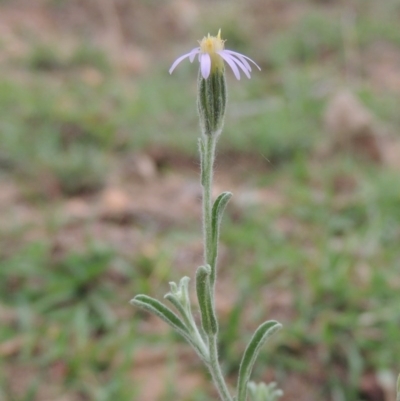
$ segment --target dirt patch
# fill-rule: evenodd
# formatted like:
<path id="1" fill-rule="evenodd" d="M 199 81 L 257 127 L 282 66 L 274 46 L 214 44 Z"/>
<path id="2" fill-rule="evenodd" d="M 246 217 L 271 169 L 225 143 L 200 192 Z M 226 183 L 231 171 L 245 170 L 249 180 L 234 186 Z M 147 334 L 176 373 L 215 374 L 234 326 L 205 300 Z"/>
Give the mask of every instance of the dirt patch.
<path id="1" fill-rule="evenodd" d="M 400 52 L 399 48 L 382 41 L 380 42 L 377 41 L 368 47 L 365 53 L 363 64 L 369 82 L 375 87 L 380 90 L 395 92 L 400 92 Z"/>

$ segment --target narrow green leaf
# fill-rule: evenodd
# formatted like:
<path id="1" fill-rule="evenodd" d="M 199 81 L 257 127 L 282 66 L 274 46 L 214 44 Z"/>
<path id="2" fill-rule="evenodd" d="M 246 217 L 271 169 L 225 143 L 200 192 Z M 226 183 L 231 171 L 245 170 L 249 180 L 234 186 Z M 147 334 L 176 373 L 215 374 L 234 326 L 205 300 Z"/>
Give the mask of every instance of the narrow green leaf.
<path id="1" fill-rule="evenodd" d="M 218 238 L 219 231 L 219 227 L 225 207 L 232 196 L 232 193 L 228 192 L 224 192 L 218 196 L 213 205 L 212 212 L 212 230 L 214 239 Z"/>
<path id="2" fill-rule="evenodd" d="M 210 277 L 211 269 L 208 265 L 206 266 L 201 266 L 197 269 L 196 276 L 196 285 L 197 295 L 201 313 L 201 320 L 203 329 L 206 334 L 211 335 L 215 335 L 218 331 L 218 325 L 214 310 L 212 301 L 211 292 Z"/>
<path id="3" fill-rule="evenodd" d="M 261 348 L 269 337 L 282 327 L 282 326 L 279 322 L 271 320 L 263 323 L 258 327 L 250 341 L 244 353 L 240 366 L 237 387 L 237 401 L 246 401 L 247 393 L 247 386 L 253 367 L 255 361 Z"/>
<path id="4" fill-rule="evenodd" d="M 277 388 L 277 384 L 275 382 L 271 382 L 267 384 L 262 382 L 261 383 L 249 382 L 248 387 L 249 397 L 251 401 L 276 401 L 283 396 L 283 392 L 281 389 Z"/>
<path id="5" fill-rule="evenodd" d="M 216 264 L 218 253 L 218 246 L 220 227 L 221 222 L 224 210 L 228 202 L 232 196 L 232 193 L 228 192 L 224 192 L 218 196 L 213 205 L 212 210 L 212 221 L 211 225 L 212 233 L 212 243 L 211 266 L 212 271 L 211 276 L 211 283 L 215 283 L 216 269 Z"/>
<path id="6" fill-rule="evenodd" d="M 175 282 L 169 282 L 171 291 L 166 294 L 164 298 L 169 300 L 173 304 L 180 314 L 189 331 L 192 326 L 192 322 L 190 318 L 191 314 L 190 298 L 189 295 L 188 285 L 190 281 L 190 277 L 185 276 L 180 279 L 178 286 Z"/>
<path id="7" fill-rule="evenodd" d="M 175 296 L 170 292 L 163 297 L 166 299 L 174 305 L 184 319 L 186 318 L 186 312 L 183 306 Z"/>
<path id="8" fill-rule="evenodd" d="M 204 360 L 208 359 L 207 358 L 202 348 L 196 340 L 194 339 L 186 326 L 178 316 L 171 310 L 159 301 L 153 298 L 146 295 L 138 295 L 130 301 L 131 304 L 142 308 L 154 314 L 159 317 L 167 323 L 186 339 L 186 340 L 196 351 L 200 357 Z"/>
<path id="9" fill-rule="evenodd" d="M 138 295 L 129 302 L 133 305 L 135 305 L 155 314 L 167 323 L 181 334 L 185 336 L 189 336 L 189 333 L 186 327 L 180 318 L 170 309 L 159 301 L 153 298 L 146 295 Z"/>

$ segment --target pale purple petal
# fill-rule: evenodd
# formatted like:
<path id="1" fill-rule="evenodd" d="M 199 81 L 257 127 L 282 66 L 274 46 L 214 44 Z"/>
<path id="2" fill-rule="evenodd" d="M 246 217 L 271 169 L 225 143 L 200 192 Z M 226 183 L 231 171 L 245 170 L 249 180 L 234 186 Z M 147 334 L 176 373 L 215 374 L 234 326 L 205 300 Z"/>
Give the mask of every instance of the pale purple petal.
<path id="1" fill-rule="evenodd" d="M 239 68 L 244 72 L 246 76 L 250 79 L 250 74 L 248 69 L 244 63 L 239 58 L 229 54 L 226 55 L 232 60 L 232 61 L 236 63 Z"/>
<path id="2" fill-rule="evenodd" d="M 195 55 L 200 53 L 200 48 L 197 48 L 192 50 L 190 55 L 189 58 L 190 62 L 192 63 L 195 57 Z"/>
<path id="3" fill-rule="evenodd" d="M 246 56 L 240 53 L 229 50 L 224 50 L 224 52 L 226 52 L 236 56 L 241 59 L 242 58 L 246 59 L 250 61 L 261 71 L 261 69 L 253 60 Z"/>
<path id="4" fill-rule="evenodd" d="M 209 54 L 208 53 L 204 53 L 200 55 L 200 63 L 201 73 L 204 79 L 206 79 L 209 77 L 211 69 L 211 59 Z"/>
<path id="5" fill-rule="evenodd" d="M 200 51 L 198 48 L 194 48 L 196 49 L 192 49 L 190 52 L 183 55 L 176 59 L 169 70 L 170 75 L 171 74 L 178 64 L 186 58 L 191 58 Z M 192 58 L 191 61 L 193 61 Z"/>
<path id="6" fill-rule="evenodd" d="M 232 59 L 232 56 L 228 54 L 223 51 L 219 51 L 221 52 L 217 52 L 229 65 L 231 68 L 235 76 L 239 81 L 240 79 L 240 73 L 235 63 Z"/>
<path id="7" fill-rule="evenodd" d="M 225 50 L 223 51 L 239 59 L 246 67 L 249 72 L 253 71 L 250 65 L 247 61 L 244 56 L 238 53 L 229 50 Z"/>

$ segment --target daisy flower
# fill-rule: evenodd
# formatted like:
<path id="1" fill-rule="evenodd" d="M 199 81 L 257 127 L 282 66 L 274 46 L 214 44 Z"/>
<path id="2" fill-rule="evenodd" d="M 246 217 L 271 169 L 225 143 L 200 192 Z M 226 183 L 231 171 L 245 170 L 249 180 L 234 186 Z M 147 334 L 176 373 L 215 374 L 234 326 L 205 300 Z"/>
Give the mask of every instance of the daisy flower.
<path id="1" fill-rule="evenodd" d="M 249 61 L 255 65 L 261 71 L 260 67 L 255 62 L 245 55 L 224 48 L 225 41 L 221 39 L 221 30 L 219 30 L 218 35 L 215 37 L 209 35 L 198 42 L 200 46 L 193 49 L 190 52 L 183 55 L 176 59 L 168 72 L 171 74 L 178 64 L 182 62 L 184 59 L 189 58 L 190 62 L 194 61 L 196 55 L 197 55 L 200 63 L 200 69 L 202 77 L 206 79 L 213 73 L 218 70 L 224 71 L 224 61 L 229 65 L 237 79 L 240 80 L 240 70 L 242 70 L 247 77 L 250 78 L 250 73 L 252 70 Z"/>

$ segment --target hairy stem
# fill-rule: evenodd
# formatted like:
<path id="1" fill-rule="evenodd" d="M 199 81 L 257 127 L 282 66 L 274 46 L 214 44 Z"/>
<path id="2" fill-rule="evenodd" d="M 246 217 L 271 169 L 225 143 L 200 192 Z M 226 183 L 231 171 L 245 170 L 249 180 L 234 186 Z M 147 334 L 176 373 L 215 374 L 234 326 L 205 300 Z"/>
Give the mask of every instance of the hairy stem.
<path id="1" fill-rule="evenodd" d="M 222 400 L 225 401 L 232 401 L 232 398 L 230 394 L 228 389 L 220 367 L 218 359 L 217 336 L 210 336 L 208 339 L 209 350 L 210 362 L 209 369 L 214 381 L 214 383 Z"/>
<path id="2" fill-rule="evenodd" d="M 205 264 L 211 266 L 211 283 L 214 288 L 216 275 L 215 271 L 216 267 L 212 257 L 213 249 L 212 226 L 212 195 L 213 167 L 215 156 L 215 151 L 217 136 L 215 135 L 204 135 L 204 146 L 202 160 L 202 167 L 203 205 L 203 223 L 204 245 L 204 254 Z"/>
<path id="3" fill-rule="evenodd" d="M 210 277 L 212 289 L 211 291 L 212 305 L 215 311 L 215 298 L 216 260 L 213 260 L 212 215 L 212 192 L 213 167 L 215 156 L 215 149 L 218 136 L 216 133 L 215 135 L 203 135 L 203 141 L 201 147 L 201 177 L 203 189 L 203 196 L 202 200 L 203 206 L 203 224 L 204 246 L 204 254 L 205 264 L 211 266 L 211 275 Z M 212 335 L 208 337 L 208 344 L 209 360 L 208 367 L 216 387 L 220 396 L 223 401 L 233 401 L 223 376 L 218 359 L 217 335 Z"/>

